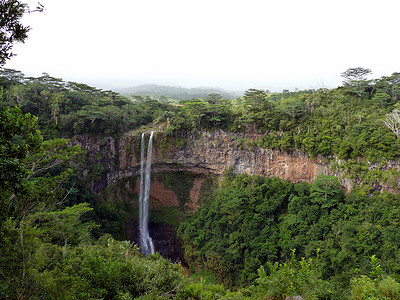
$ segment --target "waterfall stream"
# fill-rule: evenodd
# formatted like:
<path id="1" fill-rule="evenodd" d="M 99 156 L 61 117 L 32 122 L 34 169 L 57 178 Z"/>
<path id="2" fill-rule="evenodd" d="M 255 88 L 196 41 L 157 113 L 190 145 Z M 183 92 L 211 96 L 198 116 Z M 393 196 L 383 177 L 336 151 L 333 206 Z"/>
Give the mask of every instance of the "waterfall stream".
<path id="1" fill-rule="evenodd" d="M 142 133 L 141 140 L 141 162 L 140 183 L 139 206 L 139 221 L 140 243 L 141 250 L 143 254 L 147 255 L 154 254 L 154 248 L 152 240 L 149 234 L 148 224 L 149 206 L 149 197 L 151 181 L 151 173 L 152 151 L 153 131 L 151 131 L 148 145 L 147 154 L 147 160 L 146 167 L 144 167 L 145 149 L 145 133 Z"/>

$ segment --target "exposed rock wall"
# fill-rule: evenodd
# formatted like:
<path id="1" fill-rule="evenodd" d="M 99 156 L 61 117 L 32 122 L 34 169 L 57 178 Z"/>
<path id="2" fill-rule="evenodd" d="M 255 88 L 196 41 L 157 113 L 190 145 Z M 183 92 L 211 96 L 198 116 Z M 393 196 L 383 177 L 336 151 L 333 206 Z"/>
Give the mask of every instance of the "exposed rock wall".
<path id="1" fill-rule="evenodd" d="M 172 139 L 167 137 L 161 132 L 155 133 L 152 166 L 152 173 L 183 171 L 189 171 L 193 173 L 221 175 L 227 170 L 231 170 L 236 173 L 269 177 L 277 177 L 295 182 L 313 182 L 318 175 L 322 174 L 338 176 L 346 191 L 351 190 L 357 183 L 357 173 L 351 179 L 340 172 L 334 173 L 329 164 L 325 164 L 320 156 L 315 159 L 299 151 L 285 152 L 258 147 L 244 141 L 258 141 L 263 135 L 249 134 L 234 134 L 221 131 L 201 132 L 195 135 L 188 134 L 179 139 Z M 88 151 L 86 169 L 83 174 L 92 182 L 92 189 L 98 193 L 122 179 L 140 175 L 140 141 L 141 133 L 124 136 L 117 140 L 110 137 L 98 139 L 85 136 L 77 136 L 71 143 L 80 145 Z M 190 199 L 185 199 L 184 206 L 180 205 L 178 197 L 173 191 L 167 188 L 155 176 L 152 184 L 150 194 L 150 205 L 153 212 L 162 207 L 183 209 L 187 215 L 199 209 L 198 201 L 201 187 L 205 179 L 200 175 L 194 179 L 190 192 Z M 175 234 L 176 228 L 167 222 L 149 222 L 150 231 L 156 250 L 165 257 L 184 263 L 182 246 L 182 242 Z M 132 217 L 125 226 L 125 233 L 132 240 L 137 242 L 138 236 L 137 220 Z M 383 165 L 374 165 L 370 164 L 368 168 L 383 170 L 389 170 L 393 168 L 400 171 L 400 163 L 393 161 Z M 139 184 L 129 186 L 129 180 L 124 187 L 131 194 L 137 192 Z M 385 188 L 392 192 L 399 192 Z"/>
<path id="2" fill-rule="evenodd" d="M 149 195 L 150 201 L 150 209 L 155 209 L 158 207 L 179 207 L 179 202 L 176 193 L 169 189 L 164 186 L 162 182 L 158 181 L 156 177 L 155 180 L 152 181 Z M 140 183 L 138 177 L 135 189 L 135 193 L 139 195 L 140 191 Z"/>
<path id="3" fill-rule="evenodd" d="M 223 131 L 215 131 L 213 132 L 200 132 L 196 135 L 188 134 L 181 138 L 187 143 L 182 147 L 174 144 L 178 140 L 169 138 L 162 132 L 156 132 L 154 143 L 152 172 L 189 171 L 193 173 L 222 175 L 224 171 L 230 169 L 239 174 L 257 175 L 267 177 L 277 177 L 295 182 L 313 182 L 317 175 L 321 174 L 338 176 L 343 186 L 347 192 L 360 183 L 358 174 L 352 174 L 351 179 L 340 171 L 333 172 L 330 165 L 323 163 L 321 156 L 314 159 L 299 151 L 287 152 L 254 146 L 250 146 L 243 141 L 258 141 L 263 135 L 240 133 L 242 134 L 227 133 Z M 92 176 L 93 190 L 99 192 L 122 178 L 139 175 L 140 170 L 140 133 L 127 135 L 117 140 L 110 137 L 98 139 L 78 135 L 72 142 L 81 146 L 89 151 L 87 170 L 83 175 Z M 389 161 L 383 165 L 368 164 L 368 168 L 382 171 L 395 169 L 400 173 L 400 161 Z M 374 185 L 374 189 L 398 192 L 398 189 L 388 185 L 384 185 L 377 181 Z M 94 177 L 92 166 L 96 163 L 104 169 Z M 400 184 L 398 177 L 396 184 Z"/>
<path id="4" fill-rule="evenodd" d="M 231 168 L 235 173 L 271 177 L 277 176 L 282 179 L 288 179 L 294 182 L 312 182 L 318 174 L 328 174 L 330 169 L 329 166 L 323 164 L 321 158 L 313 160 L 308 156 L 298 151 L 289 153 L 257 147 L 250 148 L 244 144 L 239 145 L 237 141 L 245 139 L 258 139 L 257 135 L 245 135 L 229 134 L 222 131 L 212 132 L 214 133 L 202 132 L 198 138 L 190 137 L 188 145 L 184 148 L 173 153 L 169 160 L 170 164 L 174 162 L 186 168 L 219 175 Z"/>
<path id="5" fill-rule="evenodd" d="M 291 152 L 284 152 L 257 147 L 250 148 L 244 144 L 239 142 L 244 139 L 255 140 L 261 136 L 248 134 L 234 134 L 221 131 L 210 132 L 202 132 L 195 136 L 189 134 L 183 138 L 188 141 L 185 146 L 179 149 L 173 144 L 167 149 L 156 144 L 158 139 L 163 140 L 164 145 L 170 143 L 163 133 L 157 133 L 155 137 L 155 146 L 153 157 L 152 172 L 187 171 L 195 173 L 221 175 L 225 171 L 231 168 L 235 173 L 270 177 L 276 176 L 282 179 L 288 179 L 294 182 L 312 182 L 318 174 L 332 174 L 329 165 L 323 164 L 321 158 L 313 159 L 299 151 Z M 83 136 L 76 137 L 73 143 L 79 144 L 85 149 L 89 151 L 89 165 L 95 162 L 101 165 L 104 170 L 93 181 L 93 188 L 97 193 L 114 183 L 119 179 L 126 177 L 138 175 L 140 171 L 139 134 L 125 136 L 118 140 L 109 137 L 101 139 L 96 139 Z M 88 171 L 88 176 L 92 171 Z"/>
<path id="6" fill-rule="evenodd" d="M 180 238 L 176 236 L 176 228 L 169 224 L 165 224 L 149 222 L 149 229 L 150 235 L 152 238 L 153 242 L 156 252 L 160 253 L 163 257 L 169 259 L 174 262 L 181 262 L 182 266 L 188 267 L 188 266 L 184 258 L 183 242 Z M 137 245 L 139 244 L 139 231 L 137 221 L 138 220 L 130 219 L 126 225 L 127 231 L 126 229 L 127 238 L 132 241 Z"/>

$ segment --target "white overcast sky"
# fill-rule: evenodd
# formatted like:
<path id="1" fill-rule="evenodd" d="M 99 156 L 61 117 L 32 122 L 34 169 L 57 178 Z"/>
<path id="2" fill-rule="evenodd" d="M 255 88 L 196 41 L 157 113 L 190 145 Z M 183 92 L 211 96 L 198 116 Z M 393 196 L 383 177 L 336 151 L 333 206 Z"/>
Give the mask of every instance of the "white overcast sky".
<path id="1" fill-rule="evenodd" d="M 25 17 L 23 21 L 32 28 L 27 41 L 14 47 L 15 56 L 4 67 L 19 70 L 29 76 L 39 76 L 43 72 L 70 81 L 82 82 L 100 87 L 124 87 L 147 83 L 154 83 L 189 87 L 212 86 L 236 90 L 252 88 L 268 89 L 272 91 L 326 87 L 332 88 L 341 84 L 340 73 L 351 67 L 372 68 L 374 78 L 400 71 L 399 0 L 194 0 L 40 0 L 46 9 L 45 14 L 35 13 Z"/>

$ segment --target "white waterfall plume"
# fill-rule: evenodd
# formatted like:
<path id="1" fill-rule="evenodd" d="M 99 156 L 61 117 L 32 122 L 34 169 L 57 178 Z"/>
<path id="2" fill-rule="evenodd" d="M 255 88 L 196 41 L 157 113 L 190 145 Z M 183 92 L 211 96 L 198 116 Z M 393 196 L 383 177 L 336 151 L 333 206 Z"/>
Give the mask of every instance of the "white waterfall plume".
<path id="1" fill-rule="evenodd" d="M 139 206 L 139 224 L 140 240 L 139 245 L 143 254 L 147 255 L 154 254 L 154 248 L 152 240 L 149 234 L 148 224 L 149 206 L 149 197 L 151 181 L 151 173 L 152 151 L 153 131 L 151 131 L 148 145 L 147 156 L 147 161 L 146 166 L 144 169 L 145 143 L 145 133 L 142 133 L 141 142 L 141 162 L 140 183 Z"/>

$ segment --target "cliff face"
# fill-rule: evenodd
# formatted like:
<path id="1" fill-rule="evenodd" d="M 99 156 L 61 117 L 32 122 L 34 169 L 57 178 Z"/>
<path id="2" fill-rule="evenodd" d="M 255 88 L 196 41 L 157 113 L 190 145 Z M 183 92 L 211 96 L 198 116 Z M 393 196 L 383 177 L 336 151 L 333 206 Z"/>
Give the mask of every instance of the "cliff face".
<path id="1" fill-rule="evenodd" d="M 153 176 L 150 194 L 150 206 L 152 219 L 149 223 L 150 233 L 153 239 L 156 251 L 160 252 L 163 256 L 184 263 L 183 257 L 182 242 L 175 234 L 176 227 L 184 215 L 190 214 L 197 210 L 199 206 L 198 200 L 201 192 L 207 190 L 207 186 L 203 187 L 208 174 L 220 175 L 229 169 L 235 173 L 271 177 L 277 177 L 294 182 L 313 182 L 317 176 L 321 174 L 338 176 L 346 191 L 350 190 L 360 182 L 357 174 L 346 175 L 343 171 L 334 172 L 329 164 L 324 164 L 322 158 L 312 159 L 300 151 L 290 152 L 285 152 L 254 146 L 253 142 L 259 140 L 263 136 L 251 134 L 234 134 L 221 131 L 211 132 L 201 132 L 195 135 L 188 134 L 177 139 L 166 137 L 164 133 L 156 132 L 154 139 L 152 170 Z M 132 241 L 138 241 L 137 213 L 138 202 L 137 197 L 139 184 L 136 177 L 140 172 L 140 145 L 141 133 L 124 136 L 117 140 L 110 137 L 98 139 L 78 135 L 71 143 L 80 145 L 88 151 L 86 169 L 82 175 L 92 182 L 92 189 L 96 192 L 100 193 L 108 187 L 115 188 L 108 194 L 107 201 L 112 201 L 126 194 L 133 208 L 131 216 L 124 226 L 125 235 Z M 370 164 L 366 167 L 378 171 L 394 169 L 400 171 L 400 162 L 392 161 L 382 165 L 374 165 Z M 189 170 L 191 179 L 185 181 L 185 177 L 179 177 L 177 172 L 173 174 L 174 181 L 162 174 Z M 376 190 L 398 191 L 387 187 L 383 188 L 381 184 L 377 183 Z M 346 162 L 336 161 L 337 166 Z M 186 191 L 182 197 L 182 190 Z M 115 185 L 118 182 L 123 184 Z"/>
<path id="2" fill-rule="evenodd" d="M 152 173 L 163 172 L 188 171 L 193 173 L 221 175 L 225 171 L 229 169 L 238 174 L 244 174 L 268 177 L 277 177 L 295 182 L 313 182 L 317 175 L 321 174 L 338 176 L 346 191 L 350 190 L 361 182 L 356 173 L 349 176 L 340 171 L 332 171 L 331 166 L 324 163 L 321 157 L 314 159 L 300 151 L 288 152 L 268 149 L 256 146 L 251 146 L 243 141 L 256 141 L 263 135 L 240 133 L 242 134 L 227 133 L 223 131 L 201 132 L 195 135 L 188 134 L 178 139 L 167 138 L 163 132 L 155 132 L 152 167 Z M 85 136 L 78 136 L 72 143 L 80 145 L 89 151 L 88 166 L 96 164 L 103 170 L 94 177 L 93 170 L 88 170 L 86 175 L 92 175 L 93 190 L 99 192 L 123 178 L 140 175 L 140 134 L 132 134 L 125 136 L 118 140 L 109 137 L 101 139 L 89 138 Z M 383 165 L 366 165 L 371 170 L 385 171 L 394 170 L 400 171 L 400 163 L 396 161 L 389 161 Z M 378 190 L 384 190 L 392 192 L 398 192 L 397 188 L 382 184 L 377 181 L 374 188 Z M 180 145 L 176 145 L 179 141 Z"/>
<path id="3" fill-rule="evenodd" d="M 329 167 L 323 164 L 320 159 L 313 160 L 307 155 L 297 152 L 289 153 L 257 147 L 251 147 L 242 144 L 243 139 L 253 140 L 259 137 L 255 135 L 239 135 L 229 134 L 221 131 L 210 133 L 204 132 L 197 138 L 190 137 L 188 145 L 182 149 L 174 152 L 169 160 L 170 163 L 176 162 L 186 168 L 201 172 L 205 172 L 220 175 L 229 168 L 237 174 L 257 175 L 267 177 L 272 177 L 276 176 L 282 179 L 288 179 L 294 182 L 312 182 L 318 174 L 324 174 L 329 172 Z"/>
<path id="4" fill-rule="evenodd" d="M 277 176 L 282 179 L 288 179 L 294 182 L 312 182 L 318 174 L 332 174 L 329 165 L 323 164 L 321 158 L 313 159 L 299 151 L 293 152 L 284 152 L 257 147 L 250 148 L 242 143 L 244 139 L 255 140 L 260 136 L 247 134 L 233 134 L 220 131 L 210 133 L 202 132 L 195 136 L 189 134 L 183 138 L 186 142 L 185 146 L 179 148 L 171 142 L 161 133 L 156 133 L 152 165 L 152 172 L 189 171 L 193 173 L 221 175 L 225 171 L 229 169 L 238 174 L 244 174 L 271 177 Z M 97 193 L 122 178 L 139 175 L 140 169 L 140 135 L 128 135 L 118 140 L 111 138 L 96 139 L 83 136 L 77 136 L 73 143 L 80 145 L 89 152 L 89 164 L 97 163 L 102 166 L 103 170 L 93 181 L 93 188 Z M 89 171 L 87 175 L 93 172 Z"/>

